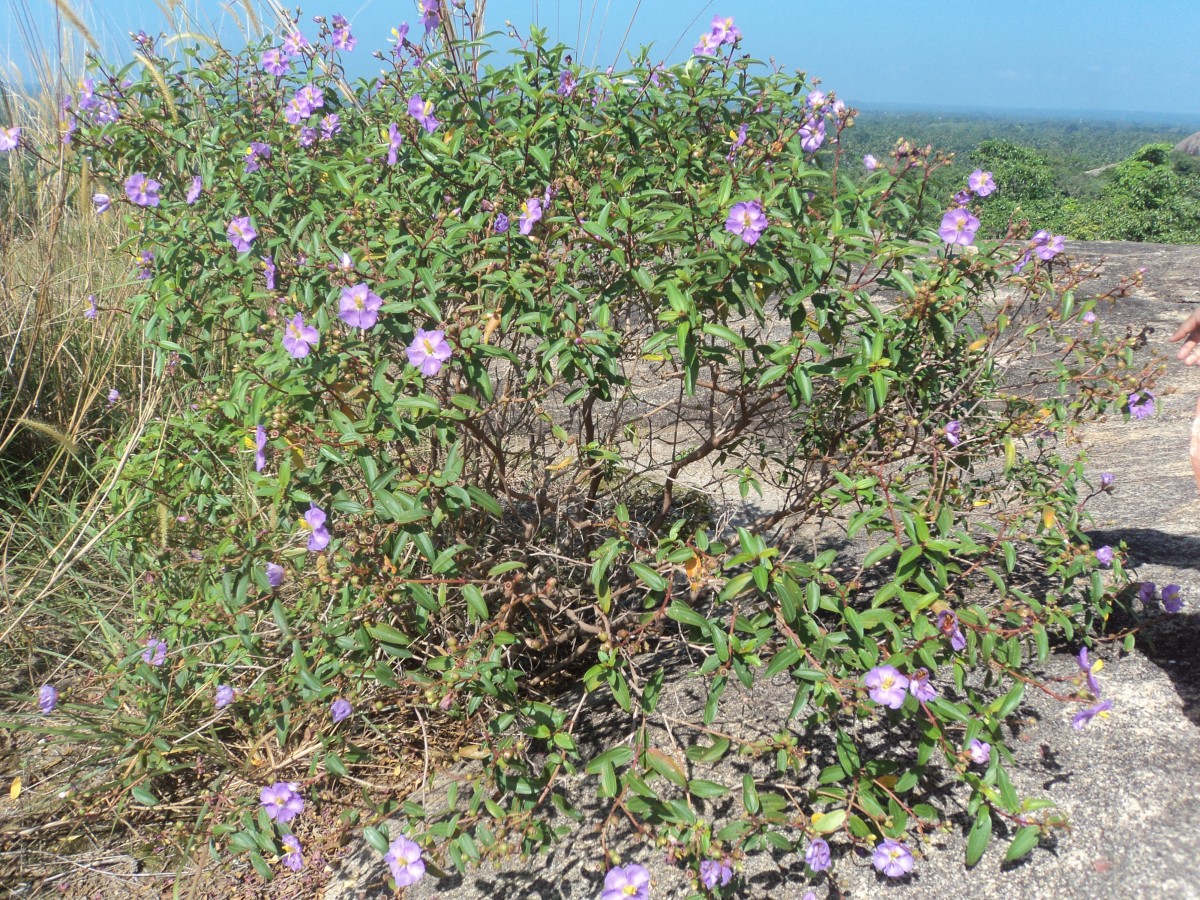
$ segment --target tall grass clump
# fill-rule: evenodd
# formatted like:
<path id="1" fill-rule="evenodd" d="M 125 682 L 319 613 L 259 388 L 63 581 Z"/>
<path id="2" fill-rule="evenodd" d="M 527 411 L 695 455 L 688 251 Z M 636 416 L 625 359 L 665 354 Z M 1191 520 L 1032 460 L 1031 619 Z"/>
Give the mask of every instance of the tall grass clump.
<path id="1" fill-rule="evenodd" d="M 340 58 L 357 40 L 341 16 L 240 50 L 190 48 L 171 60 L 147 37 L 129 67 L 95 66 L 75 106 L 79 157 L 89 156 L 97 210 L 122 223 L 114 253 L 139 269 L 122 312 L 147 349 L 149 378 L 177 401 L 132 433 L 106 497 L 104 547 L 130 572 L 126 630 L 107 629 L 87 701 L 23 724 L 101 736 L 115 763 L 102 784 L 111 807 L 130 822 L 188 815 L 198 828 L 180 852 L 243 857 L 264 877 L 304 865 L 301 848 L 330 838 L 315 821 L 362 827 L 401 887 L 431 869 L 535 852 L 556 836 L 553 814 L 580 815 L 567 785 L 583 779 L 604 807 L 603 845 L 621 831 L 664 846 L 716 896 L 745 856 L 766 851 L 830 854 L 873 851 L 888 876 L 910 871 L 926 834 L 948 819 L 940 788 L 954 782 L 970 809 L 969 864 L 985 852 L 995 822 L 1006 822 L 1013 859 L 1066 820 L 1011 788 L 1006 728 L 1053 642 L 1089 640 L 1128 591 L 1120 553 L 1094 554 L 1082 532 L 1089 487 L 1083 461 L 1064 439 L 1077 425 L 1145 388 L 1129 342 L 1106 342 L 1087 324 L 1075 291 L 1087 277 L 1046 233 L 976 247 L 974 235 L 992 176 L 977 172 L 956 199 L 929 196 L 929 178 L 945 161 L 904 145 L 882 161 L 846 159 L 837 139 L 855 115 L 833 96 L 736 52 L 741 34 L 719 17 L 685 65 L 654 67 L 644 52 L 621 72 L 583 70 L 541 33 L 483 41 L 468 14 L 425 0 L 420 24 L 399 29 L 381 77 L 348 86 Z M 715 728 L 726 697 L 778 676 L 794 685 L 794 704 L 752 740 Z M 707 696 L 702 711 L 683 721 L 658 707 L 683 658 Z M 609 859 L 614 890 L 640 890 L 641 867 Z M 842 553 L 797 538 L 823 524 L 844 537 Z M 731 783 L 719 761 L 735 753 L 762 763 Z M 610 735 L 581 725 L 583 706 L 619 725 Z M 1084 679 L 1062 698 L 1098 713 Z M 944 213 L 938 234 L 918 224 L 931 203 Z M 675 747 L 651 746 L 660 725 Z"/>

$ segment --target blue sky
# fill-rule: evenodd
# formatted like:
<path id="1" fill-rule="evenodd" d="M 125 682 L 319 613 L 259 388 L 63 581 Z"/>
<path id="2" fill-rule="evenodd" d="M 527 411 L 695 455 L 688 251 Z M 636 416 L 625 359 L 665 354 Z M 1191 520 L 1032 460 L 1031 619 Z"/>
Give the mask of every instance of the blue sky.
<path id="1" fill-rule="evenodd" d="M 581 49 L 578 60 L 603 66 L 623 58 L 620 44 L 628 26 L 627 48 L 653 42 L 655 58 L 682 61 L 715 12 L 732 16 L 744 34 L 743 51 L 816 76 L 851 105 L 906 104 L 924 107 L 957 106 L 1057 110 L 1127 110 L 1192 117 L 1200 115 L 1200 60 L 1194 49 L 1200 30 L 1200 0 L 1058 0 L 1052 3 L 948 2 L 941 0 L 591 0 L 488 0 L 488 26 L 500 30 L 509 19 L 524 32 L 535 19 L 566 43 Z M 304 6 L 306 32 L 314 32 L 311 15 L 341 13 L 349 18 L 360 43 L 348 61 L 352 75 L 370 75 L 378 66 L 369 51 L 386 47 L 390 28 L 404 20 L 416 25 L 416 0 L 346 0 L 340 3 Z M 110 55 L 125 56 L 129 30 L 160 31 L 165 20 L 154 0 L 73 0 Z M 53 35 L 51 0 L 0 0 L 0 59 L 28 68 L 17 13 L 28 10 L 45 46 Z M 238 25 L 224 9 L 240 5 L 240 0 L 182 0 L 206 33 L 218 32 L 230 45 L 239 41 Z"/>

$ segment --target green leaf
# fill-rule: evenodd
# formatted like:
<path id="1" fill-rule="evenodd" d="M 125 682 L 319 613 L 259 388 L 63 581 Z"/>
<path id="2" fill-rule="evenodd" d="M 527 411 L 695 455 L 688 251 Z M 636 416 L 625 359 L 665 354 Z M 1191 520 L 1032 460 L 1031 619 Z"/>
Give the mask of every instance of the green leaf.
<path id="1" fill-rule="evenodd" d="M 598 774 L 604 765 L 619 766 L 626 766 L 633 759 L 633 752 L 631 748 L 623 745 L 611 748 L 601 753 L 586 764 L 585 769 L 588 773 Z"/>
<path id="2" fill-rule="evenodd" d="M 794 646 L 788 646 L 775 655 L 765 670 L 764 677 L 769 679 L 785 669 L 789 668 L 801 659 L 801 651 Z"/>
<path id="3" fill-rule="evenodd" d="M 688 624 L 701 629 L 707 633 L 710 622 L 705 617 L 680 600 L 674 600 L 668 608 L 667 615 L 671 618 L 684 624 Z"/>
<path id="4" fill-rule="evenodd" d="M 760 806 L 760 801 L 753 777 L 750 773 L 746 773 L 743 777 L 743 804 L 748 814 L 753 815 L 759 812 Z"/>
<path id="5" fill-rule="evenodd" d="M 831 833 L 837 830 L 842 826 L 846 819 L 847 813 L 846 809 L 839 808 L 827 812 L 814 814 L 812 822 L 814 830 L 820 834 L 826 834 Z"/>
<path id="6" fill-rule="evenodd" d="M 274 877 L 274 873 L 263 857 L 261 853 L 256 850 L 250 852 L 249 856 L 253 867 L 260 877 L 267 881 L 271 881 Z"/>
<path id="7" fill-rule="evenodd" d="M 489 615 L 488 607 L 480 589 L 475 585 L 471 584 L 463 585 L 463 596 L 469 611 L 477 621 L 485 621 Z"/>
<path id="8" fill-rule="evenodd" d="M 686 773 L 682 766 L 674 759 L 663 751 L 656 748 L 650 748 L 645 755 L 646 761 L 652 769 L 672 783 L 681 788 L 687 788 Z"/>
<path id="9" fill-rule="evenodd" d="M 342 760 L 336 753 L 331 752 L 325 755 L 325 767 L 328 772 L 336 776 L 345 777 L 348 775 L 348 771 Z"/>
<path id="10" fill-rule="evenodd" d="M 716 782 L 702 779 L 694 779 L 688 782 L 688 791 L 694 796 L 704 799 L 710 799 L 725 796 L 728 792 L 728 788 Z"/>
<path id="11" fill-rule="evenodd" d="M 150 790 L 140 784 L 131 789 L 131 796 L 139 803 L 148 807 L 153 807 L 158 805 L 160 801 Z"/>
<path id="12" fill-rule="evenodd" d="M 965 860 L 968 867 L 974 866 L 982 856 L 988 845 L 992 831 L 991 811 L 989 806 L 982 804 L 977 814 L 968 837 Z"/>
<path id="13" fill-rule="evenodd" d="M 363 834 L 366 841 L 373 849 L 382 854 L 386 854 L 389 850 L 389 842 L 390 840 L 388 828 L 385 824 L 384 826 L 369 826 L 364 829 Z"/>
<path id="14" fill-rule="evenodd" d="M 1009 846 L 1005 856 L 1005 862 L 1011 862 L 1023 858 L 1038 844 L 1040 837 L 1040 830 L 1037 826 L 1028 825 L 1019 828 Z"/>
<path id="15" fill-rule="evenodd" d="M 645 564 L 637 562 L 630 562 L 630 568 L 641 581 L 654 591 L 661 591 L 665 590 L 667 586 L 667 582 L 665 578 L 655 570 Z"/>

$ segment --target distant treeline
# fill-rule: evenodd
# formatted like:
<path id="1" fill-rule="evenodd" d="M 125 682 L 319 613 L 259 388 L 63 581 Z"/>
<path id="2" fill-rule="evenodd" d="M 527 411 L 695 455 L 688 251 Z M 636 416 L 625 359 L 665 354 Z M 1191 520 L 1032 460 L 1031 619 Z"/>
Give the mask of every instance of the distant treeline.
<path id="1" fill-rule="evenodd" d="M 852 156 L 870 153 L 883 159 L 900 138 L 955 155 L 954 163 L 937 172 L 932 186 L 935 197 L 944 195 L 947 204 L 975 167 L 993 172 L 1000 190 L 977 206 L 985 236 L 1002 237 L 1012 222 L 1026 221 L 1032 229 L 1046 228 L 1076 239 L 1200 243 L 1200 159 L 1173 152 L 1174 145 L 1193 132 L 1190 128 L 1122 122 L 1015 118 L 979 115 L 876 111 L 863 111 L 841 139 Z"/>

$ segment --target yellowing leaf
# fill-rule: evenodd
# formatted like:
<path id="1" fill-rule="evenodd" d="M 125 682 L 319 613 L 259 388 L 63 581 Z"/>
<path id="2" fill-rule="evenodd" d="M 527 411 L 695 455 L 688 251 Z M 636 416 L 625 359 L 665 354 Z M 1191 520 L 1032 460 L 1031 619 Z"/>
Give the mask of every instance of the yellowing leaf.
<path id="1" fill-rule="evenodd" d="M 22 791 L 22 780 L 21 776 L 16 776 L 11 783 L 9 794 L 10 794 L 10 799 L 14 800 L 18 799 Z"/>
<path id="2" fill-rule="evenodd" d="M 1047 507 L 1042 510 L 1042 519 L 1044 527 L 1048 529 L 1054 526 L 1056 522 L 1056 515 L 1054 509 Z"/>
<path id="3" fill-rule="evenodd" d="M 977 351 L 983 348 L 988 342 L 988 337 L 981 337 L 969 345 L 968 350 L 971 351 Z"/>

